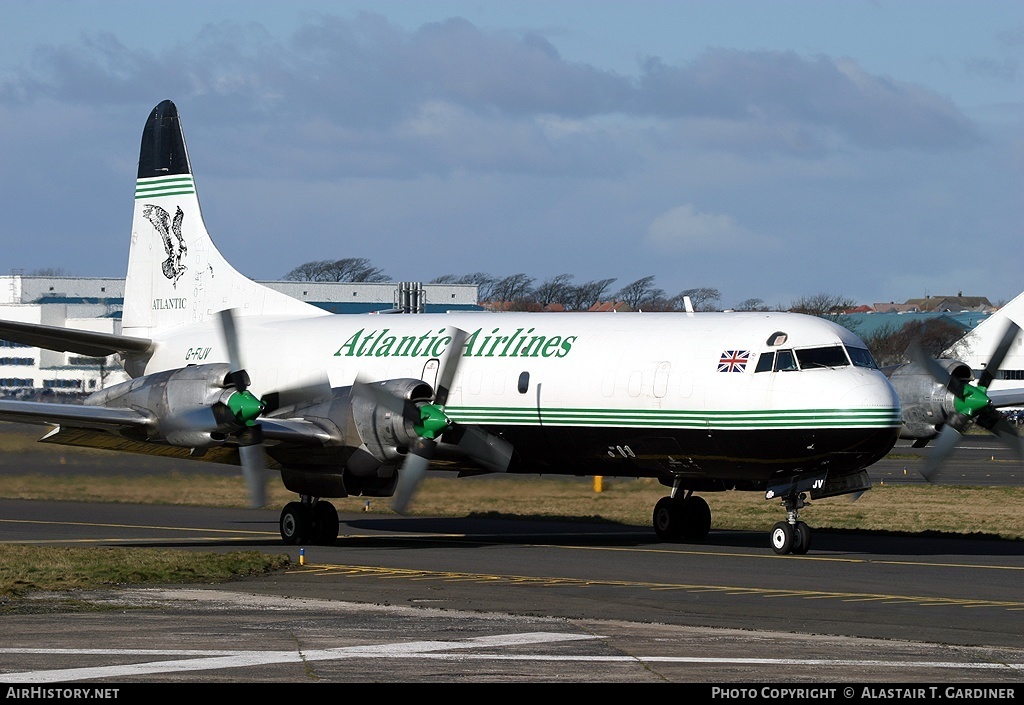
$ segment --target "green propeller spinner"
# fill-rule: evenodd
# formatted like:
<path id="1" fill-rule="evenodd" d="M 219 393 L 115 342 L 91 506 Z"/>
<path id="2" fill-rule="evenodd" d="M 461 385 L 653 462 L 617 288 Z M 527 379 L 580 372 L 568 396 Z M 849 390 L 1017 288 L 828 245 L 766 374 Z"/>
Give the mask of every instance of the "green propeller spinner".
<path id="1" fill-rule="evenodd" d="M 227 405 L 238 422 L 246 426 L 252 426 L 256 425 L 256 420 L 266 408 L 267 404 L 247 390 L 234 393 L 227 399 Z"/>

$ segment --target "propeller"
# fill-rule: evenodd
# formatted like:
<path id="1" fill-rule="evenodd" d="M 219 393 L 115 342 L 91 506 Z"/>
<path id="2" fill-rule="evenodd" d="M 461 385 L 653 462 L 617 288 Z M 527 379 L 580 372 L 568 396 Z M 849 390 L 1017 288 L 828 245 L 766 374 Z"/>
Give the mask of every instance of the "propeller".
<path id="1" fill-rule="evenodd" d="M 508 442 L 475 426 L 461 426 L 452 421 L 445 412 L 445 407 L 456 376 L 468 333 L 453 327 L 450 342 L 441 361 L 433 395 L 429 402 L 414 404 L 389 393 L 380 384 L 356 380 L 355 394 L 368 393 L 381 405 L 411 422 L 417 437 L 410 447 L 398 471 L 398 484 L 392 499 L 392 507 L 398 514 L 404 514 L 431 464 L 441 436 L 447 433 L 455 444 L 467 455 L 493 471 L 505 471 L 511 458 L 512 448 Z"/>
<path id="2" fill-rule="evenodd" d="M 1024 449 L 1015 428 L 1002 415 L 986 393 L 1021 328 L 1011 320 L 976 384 L 967 384 L 962 380 L 952 375 L 939 363 L 925 353 L 919 342 L 915 341 L 909 349 L 910 357 L 953 394 L 955 413 L 947 419 L 931 449 L 921 473 L 930 483 L 936 479 L 942 467 L 969 428 L 975 424 L 991 432 L 1014 451 L 1018 458 L 1024 458 Z"/>
<path id="3" fill-rule="evenodd" d="M 266 457 L 263 441 L 262 427 L 258 424 L 257 419 L 267 408 L 267 402 L 256 397 L 248 389 L 250 381 L 242 363 L 233 311 L 227 308 L 219 313 L 223 333 L 226 341 L 231 369 L 229 378 L 237 390 L 228 400 L 228 405 L 237 421 L 242 425 L 242 430 L 237 434 L 240 460 L 252 508 L 264 507 L 266 503 L 266 487 L 268 479 L 266 469 Z"/>

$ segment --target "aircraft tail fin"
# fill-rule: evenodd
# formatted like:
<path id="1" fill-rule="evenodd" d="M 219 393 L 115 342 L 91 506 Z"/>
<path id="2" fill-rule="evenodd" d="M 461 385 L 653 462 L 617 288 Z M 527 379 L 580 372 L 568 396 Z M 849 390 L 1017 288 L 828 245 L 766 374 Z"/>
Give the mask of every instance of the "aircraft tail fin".
<path id="1" fill-rule="evenodd" d="M 204 321 L 215 322 L 217 313 L 225 309 L 235 309 L 238 315 L 326 315 L 324 310 L 293 298 L 251 280 L 234 269 L 218 251 L 205 226 L 177 109 L 173 102 L 165 100 L 152 110 L 144 128 L 140 153 L 129 259 L 126 279 L 122 331 L 126 335 L 148 338 L 156 331 Z"/>

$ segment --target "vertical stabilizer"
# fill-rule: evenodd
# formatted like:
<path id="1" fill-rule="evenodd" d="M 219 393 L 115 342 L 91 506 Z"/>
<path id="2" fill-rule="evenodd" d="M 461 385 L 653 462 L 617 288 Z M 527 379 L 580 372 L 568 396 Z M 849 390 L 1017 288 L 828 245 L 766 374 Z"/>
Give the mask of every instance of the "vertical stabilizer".
<path id="1" fill-rule="evenodd" d="M 1011 322 L 1024 329 L 1024 293 L 1021 293 L 975 327 L 946 351 L 943 356 L 961 360 L 977 373 L 987 368 L 991 357 Z M 1007 371 L 1007 378 L 997 377 L 995 381 L 997 387 L 1010 386 L 1019 388 L 1024 377 L 1024 334 L 1018 332 L 1002 360 L 1001 369 Z"/>
<path id="2" fill-rule="evenodd" d="M 216 321 L 217 312 L 226 309 L 237 309 L 237 315 L 326 315 L 325 311 L 254 282 L 232 268 L 216 248 L 204 224 L 179 117 L 174 103 L 166 99 L 153 109 L 144 128 L 141 145 L 123 315 L 123 334 L 150 338 L 155 332 L 193 323 Z"/>

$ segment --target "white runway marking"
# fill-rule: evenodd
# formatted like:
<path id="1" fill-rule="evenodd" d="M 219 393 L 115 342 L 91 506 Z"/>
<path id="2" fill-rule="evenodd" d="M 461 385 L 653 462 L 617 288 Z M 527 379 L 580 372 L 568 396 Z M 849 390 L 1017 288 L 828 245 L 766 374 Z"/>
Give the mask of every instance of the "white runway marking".
<path id="1" fill-rule="evenodd" d="M 262 665 L 360 658 L 397 658 L 414 656 L 418 659 L 611 663 L 671 663 L 680 664 L 854 667 L 945 669 L 1024 672 L 1024 663 L 816 659 L 684 657 L 680 656 L 619 656 L 531 654 L 465 653 L 459 650 L 486 647 L 520 646 L 604 638 L 599 636 L 558 633 L 535 632 L 520 634 L 509 634 L 454 641 L 432 641 L 380 644 L 307 651 L 176 650 L 106 649 L 28 649 L 0 648 L 0 653 L 19 654 L 39 654 L 174 657 L 169 660 L 107 666 L 6 673 L 0 673 L 0 680 L 11 683 L 40 683 L 69 682 L 182 672 L 218 670 Z"/>
<path id="2" fill-rule="evenodd" d="M 474 638 L 456 641 L 429 641 L 370 645 L 307 651 L 218 651 L 172 650 L 35 649 L 0 649 L 0 653 L 49 654 L 181 656 L 190 658 L 107 666 L 9 673 L 0 673 L 0 679 L 11 682 L 48 683 L 135 676 L 187 671 L 214 670 L 281 663 L 294 663 L 340 659 L 415 656 L 419 659 L 440 651 L 486 647 L 517 646 L 565 641 L 599 639 L 599 636 L 539 632 Z"/>

